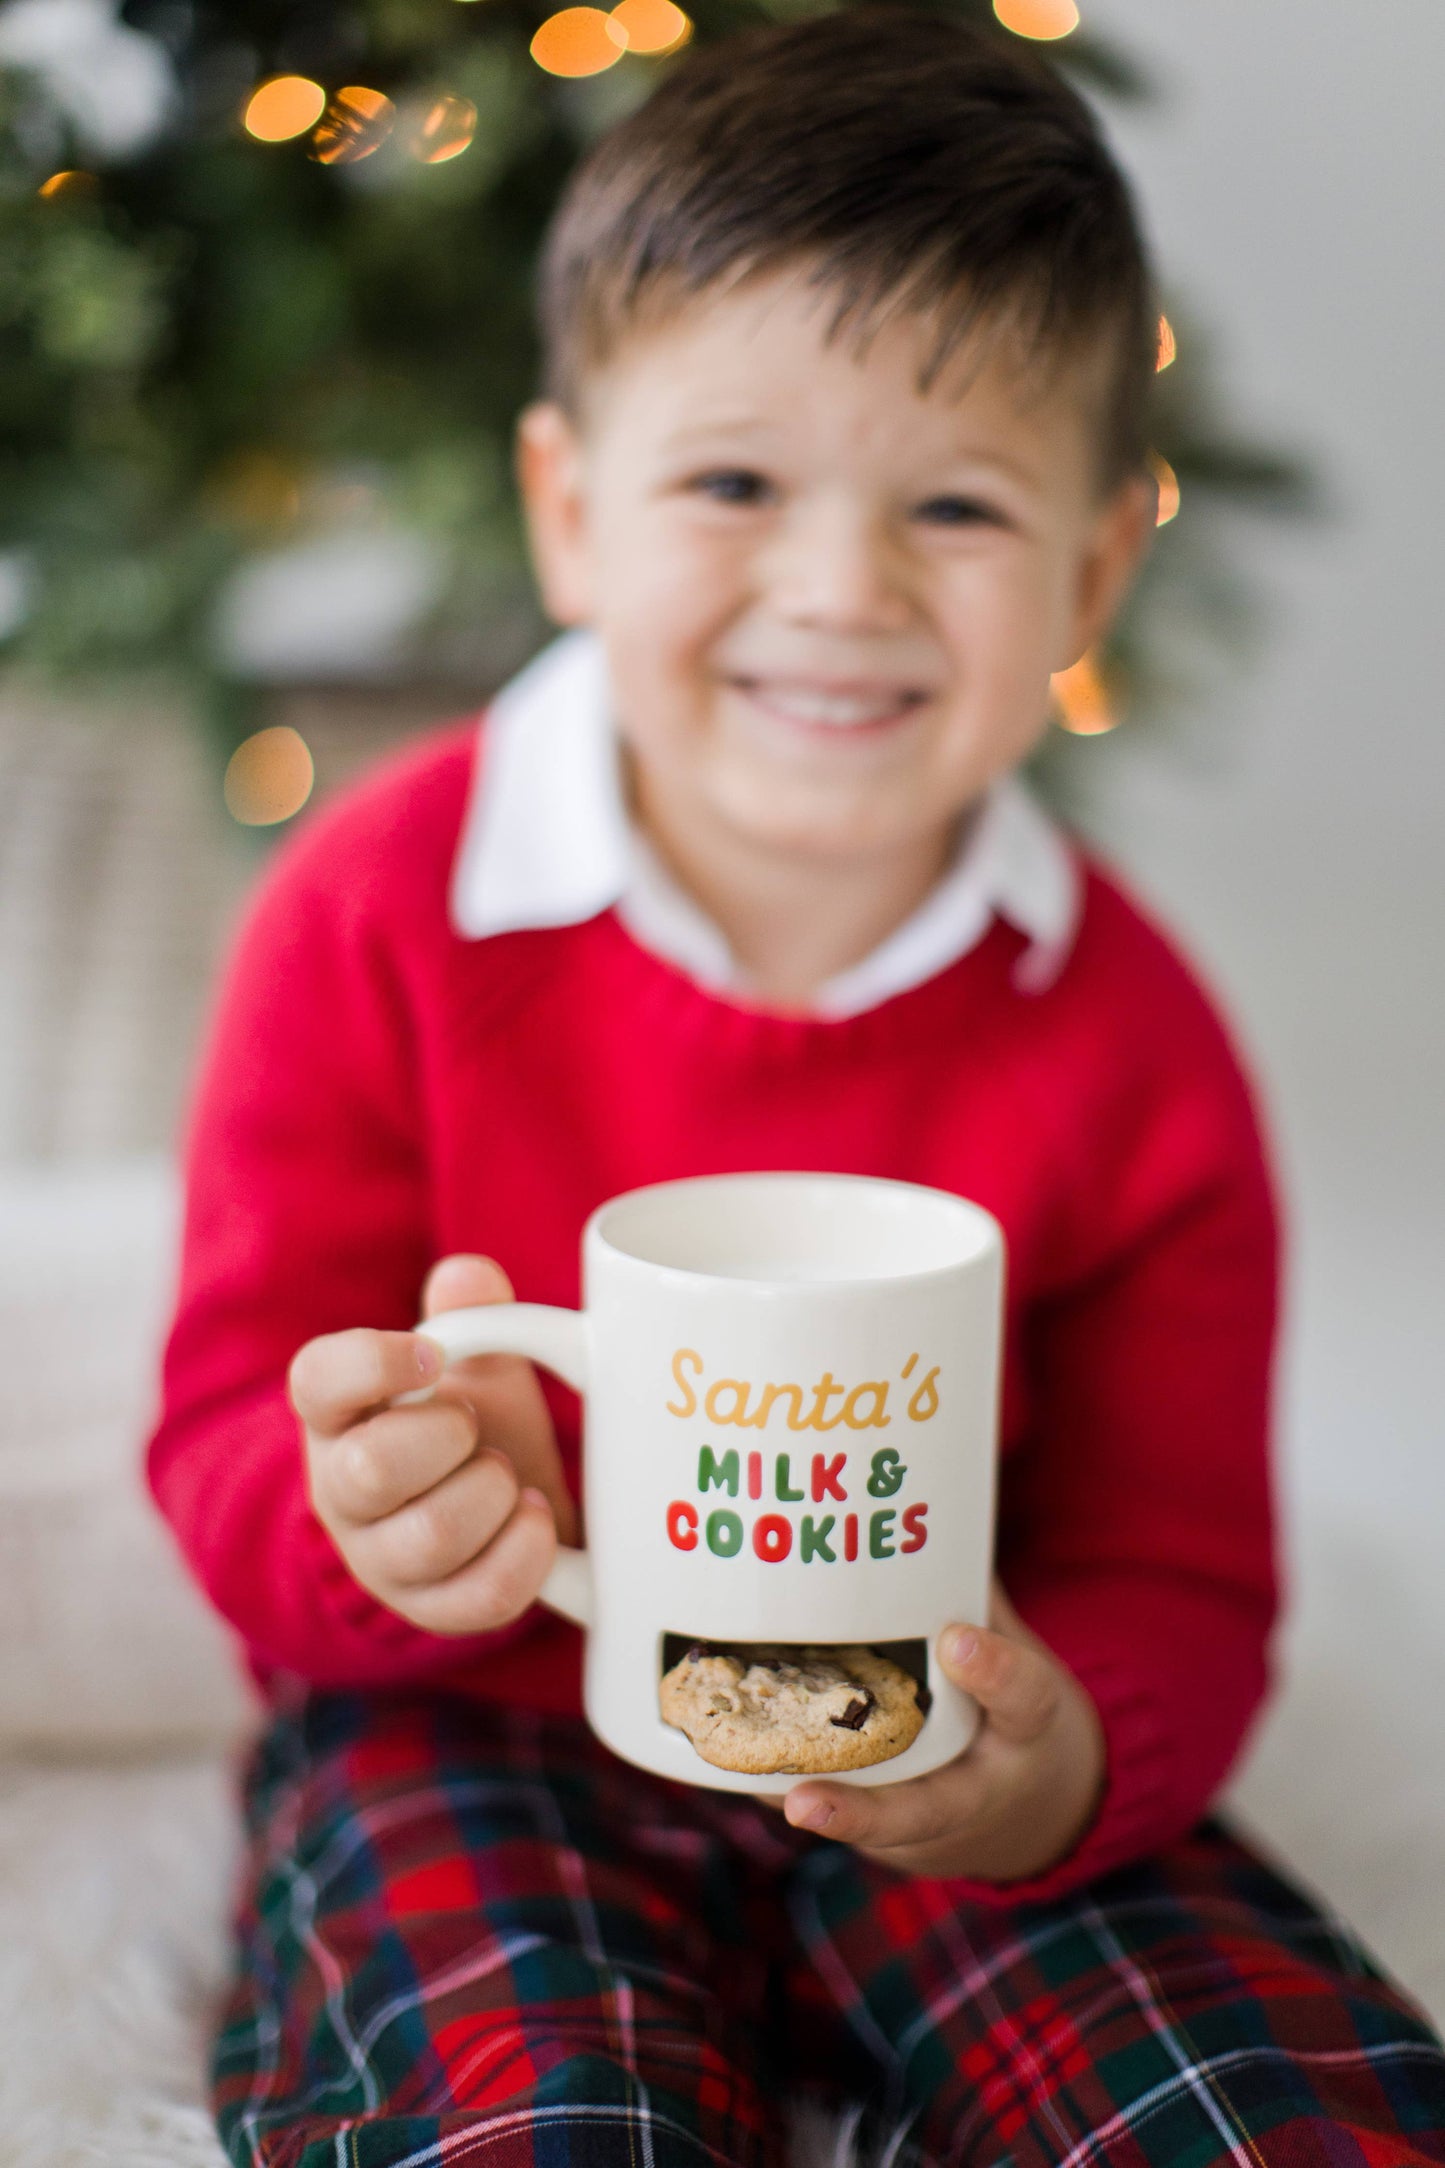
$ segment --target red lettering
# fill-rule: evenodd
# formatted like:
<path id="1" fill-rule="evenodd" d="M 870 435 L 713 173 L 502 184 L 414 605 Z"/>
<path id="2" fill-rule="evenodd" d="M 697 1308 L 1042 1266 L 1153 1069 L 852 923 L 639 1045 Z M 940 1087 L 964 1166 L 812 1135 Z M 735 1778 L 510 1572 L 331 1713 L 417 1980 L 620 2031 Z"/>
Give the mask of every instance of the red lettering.
<path id="1" fill-rule="evenodd" d="M 900 1552 L 905 1555 L 921 1549 L 927 1541 L 927 1531 L 924 1523 L 928 1508 L 926 1504 L 914 1504 L 905 1508 L 902 1514 L 902 1524 L 906 1539 L 900 1545 Z"/>
<path id="2" fill-rule="evenodd" d="M 777 1564 L 788 1557 L 792 1544 L 792 1524 L 786 1517 L 780 1514 L 768 1514 L 759 1517 L 753 1527 L 753 1547 L 760 1561 Z"/>
<path id="3" fill-rule="evenodd" d="M 691 1551 L 697 1547 L 698 1516 L 695 1507 L 689 1502 L 684 1500 L 671 1503 L 667 1510 L 667 1534 L 673 1546 L 684 1551 Z"/>
<path id="4" fill-rule="evenodd" d="M 858 1517 L 856 1513 L 850 1513 L 844 1516 L 844 1556 L 846 1561 L 855 1561 L 858 1556 Z"/>
<path id="5" fill-rule="evenodd" d="M 846 1453 L 840 1453 L 831 1457 L 815 1453 L 812 1458 L 811 1487 L 813 1503 L 821 1503 L 825 1497 L 831 1497 L 841 1502 L 846 1500 L 847 1494 L 841 1483 L 841 1474 L 846 1462 Z"/>
<path id="6" fill-rule="evenodd" d="M 751 1451 L 747 1457 L 747 1491 L 749 1498 L 756 1500 L 762 1497 L 762 1454 L 758 1451 Z"/>

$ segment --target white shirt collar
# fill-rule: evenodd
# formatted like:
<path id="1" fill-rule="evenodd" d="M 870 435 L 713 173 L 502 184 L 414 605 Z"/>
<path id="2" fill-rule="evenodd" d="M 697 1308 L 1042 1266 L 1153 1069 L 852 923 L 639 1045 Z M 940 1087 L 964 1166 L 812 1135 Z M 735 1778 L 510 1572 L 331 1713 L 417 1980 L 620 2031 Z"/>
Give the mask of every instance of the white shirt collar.
<path id="1" fill-rule="evenodd" d="M 713 991 L 748 992 L 720 931 L 666 869 L 629 817 L 601 645 L 591 633 L 573 631 L 555 640 L 500 692 L 491 707 L 452 875 L 451 922 L 466 937 L 578 923 L 614 907 L 634 938 Z M 829 1019 L 856 1015 L 936 974 L 975 945 L 1000 915 L 1030 937 L 1014 971 L 1020 990 L 1040 992 L 1056 979 L 1073 945 L 1081 906 L 1081 881 L 1075 856 L 1055 823 L 1017 776 L 995 782 L 951 865 L 915 912 L 868 955 L 816 989 L 812 1010 Z"/>

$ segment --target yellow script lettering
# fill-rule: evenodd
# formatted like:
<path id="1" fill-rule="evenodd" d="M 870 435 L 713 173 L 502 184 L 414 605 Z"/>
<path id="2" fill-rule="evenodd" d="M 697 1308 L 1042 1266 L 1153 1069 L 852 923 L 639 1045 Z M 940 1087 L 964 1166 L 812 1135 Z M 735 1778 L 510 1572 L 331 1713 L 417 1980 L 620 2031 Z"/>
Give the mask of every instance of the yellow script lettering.
<path id="1" fill-rule="evenodd" d="M 676 1351 L 672 1360 L 672 1374 L 684 1397 L 684 1404 L 679 1406 L 670 1401 L 665 1404 L 667 1411 L 680 1418 L 685 1418 L 695 1413 L 698 1405 L 696 1395 L 689 1380 L 683 1373 L 683 1364 L 690 1364 L 699 1375 L 704 1367 L 702 1356 L 694 1349 L 682 1348 Z"/>
<path id="2" fill-rule="evenodd" d="M 939 1397 L 936 1381 L 939 1373 L 939 1366 L 930 1369 L 908 1403 L 908 1413 L 910 1418 L 916 1421 L 930 1420 L 938 1411 Z"/>
<path id="3" fill-rule="evenodd" d="M 807 1427 L 802 1414 L 802 1389 L 795 1383 L 775 1384 L 770 1382 L 763 1387 L 757 1415 L 752 1419 L 753 1427 L 764 1428 L 775 1403 L 787 1395 L 791 1403 L 786 1418 L 790 1430 L 798 1431 Z"/>
<path id="4" fill-rule="evenodd" d="M 868 1427 L 888 1427 L 891 1420 L 886 1412 L 888 1391 L 887 1382 L 868 1381 L 857 1385 L 848 1392 L 842 1411 L 842 1419 L 847 1426 L 856 1429 Z M 872 1396 L 872 1411 L 866 1415 L 858 1413 L 861 1396 Z"/>
<path id="5" fill-rule="evenodd" d="M 708 1389 L 704 1405 L 708 1420 L 720 1426 L 727 1425 L 750 1427 L 748 1412 L 749 1385 L 732 1377 L 716 1380 Z M 720 1396 L 726 1393 L 731 1396 L 730 1412 L 724 1412 Z"/>

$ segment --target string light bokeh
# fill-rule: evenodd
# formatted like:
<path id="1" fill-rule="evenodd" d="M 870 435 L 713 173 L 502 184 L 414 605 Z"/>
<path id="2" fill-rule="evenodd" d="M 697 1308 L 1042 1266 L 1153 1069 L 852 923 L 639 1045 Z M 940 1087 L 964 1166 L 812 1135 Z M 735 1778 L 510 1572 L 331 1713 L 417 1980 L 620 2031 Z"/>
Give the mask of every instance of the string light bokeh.
<path id="1" fill-rule="evenodd" d="M 1080 25 L 1079 11 L 1073 0 L 993 0 L 994 12 L 998 20 L 1015 34 L 1035 40 L 1055 40 L 1069 35 Z"/>
<path id="2" fill-rule="evenodd" d="M 339 89 L 331 98 L 311 137 L 311 155 L 325 165 L 353 164 L 373 154 L 389 136 L 396 120 L 396 107 L 384 93 L 366 86 L 350 85 Z"/>
<path id="3" fill-rule="evenodd" d="M 591 6 L 568 6 L 545 19 L 530 43 L 531 58 L 546 72 L 563 77 L 582 77 L 598 74 L 615 65 L 627 51 L 657 59 L 680 48 L 692 36 L 692 20 L 670 0 L 621 0 L 610 12 Z"/>
<path id="4" fill-rule="evenodd" d="M 251 94 L 243 112 L 243 124 L 249 134 L 262 142 L 279 142 L 293 139 L 315 126 L 326 107 L 326 94 L 321 85 L 309 78 L 292 74 L 273 77 L 262 83 Z"/>
<path id="5" fill-rule="evenodd" d="M 300 733 L 288 725 L 267 726 L 246 738 L 232 755 L 225 772 L 223 794 L 227 810 L 240 825 L 252 827 L 272 826 L 290 819 L 306 804 L 316 779 L 312 755 Z"/>
<path id="6" fill-rule="evenodd" d="M 627 50 L 651 57 L 664 57 L 684 45 L 692 35 L 693 25 L 686 13 L 671 0 L 620 0 L 608 15 L 613 35 L 622 31 Z"/>
<path id="7" fill-rule="evenodd" d="M 37 195 L 47 201 L 93 195 L 97 189 L 96 176 L 82 169 L 63 169 L 50 175 L 38 188 Z"/>
<path id="8" fill-rule="evenodd" d="M 471 100 L 445 93 L 431 102 L 408 134 L 408 149 L 418 162 L 429 165 L 443 164 L 459 156 L 469 148 L 475 134 L 478 116 L 476 107 Z"/>
<path id="9" fill-rule="evenodd" d="M 544 21 L 532 38 L 529 49 L 532 58 L 546 73 L 569 78 L 586 77 L 603 72 L 621 59 L 625 44 L 611 35 L 605 10 L 589 6 L 571 6 L 558 11 Z"/>
<path id="10" fill-rule="evenodd" d="M 1055 674 L 1051 680 L 1057 722 L 1070 734 L 1083 737 L 1103 735 L 1117 727 L 1120 717 L 1104 679 L 1096 650 L 1091 650 L 1068 671 Z"/>

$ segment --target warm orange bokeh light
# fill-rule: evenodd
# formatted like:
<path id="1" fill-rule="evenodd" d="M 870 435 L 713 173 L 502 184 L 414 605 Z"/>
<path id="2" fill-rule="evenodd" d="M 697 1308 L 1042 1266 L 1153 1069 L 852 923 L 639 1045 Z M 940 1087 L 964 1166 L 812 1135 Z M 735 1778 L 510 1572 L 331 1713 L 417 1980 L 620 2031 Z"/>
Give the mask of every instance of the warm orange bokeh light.
<path id="1" fill-rule="evenodd" d="M 540 27 L 530 43 L 531 58 L 548 73 L 568 77 L 583 77 L 601 72 L 622 58 L 623 42 L 614 36 L 608 15 L 601 8 L 572 5 L 552 15 Z"/>
<path id="2" fill-rule="evenodd" d="M 1051 684 L 1057 705 L 1057 719 L 1062 727 L 1073 734 L 1087 736 L 1104 734 L 1116 727 L 1120 718 L 1114 709 L 1099 668 L 1095 652 L 1091 651 L 1068 671 L 1054 675 Z"/>
<path id="3" fill-rule="evenodd" d="M 1173 328 L 1166 316 L 1161 315 L 1158 327 L 1158 344 L 1156 366 L 1156 372 L 1166 370 L 1177 358 L 1177 342 Z"/>
<path id="4" fill-rule="evenodd" d="M 243 124 L 252 137 L 262 141 L 277 142 L 292 139 L 314 126 L 325 108 L 326 100 L 323 88 L 311 79 L 295 75 L 281 75 L 264 82 L 253 92 L 244 109 Z"/>
<path id="5" fill-rule="evenodd" d="M 691 37 L 693 26 L 691 20 L 672 0 L 620 0 L 608 16 L 614 36 L 620 31 L 627 49 L 635 53 L 660 56 L 677 49 Z"/>
<path id="6" fill-rule="evenodd" d="M 375 89 L 355 85 L 343 87 L 332 98 L 312 138 L 312 156 L 325 164 L 353 163 L 372 154 L 386 140 L 395 122 L 395 108 L 391 100 Z"/>
<path id="7" fill-rule="evenodd" d="M 1161 527 L 1174 519 L 1179 513 L 1181 502 L 1181 489 L 1175 470 L 1160 454 L 1152 453 L 1150 463 L 1159 485 L 1157 525 Z"/>
<path id="8" fill-rule="evenodd" d="M 1022 36 L 1037 40 L 1050 40 L 1067 36 L 1079 26 L 1080 16 L 1074 0 L 993 0 L 995 15 L 1005 27 Z"/>
<path id="9" fill-rule="evenodd" d="M 314 783 L 314 762 L 304 739 L 290 726 L 271 726 L 251 735 L 236 750 L 227 766 L 223 788 L 226 806 L 237 823 L 250 826 L 273 825 L 293 817 L 308 800 Z"/>
<path id="10" fill-rule="evenodd" d="M 96 192 L 97 183 L 94 175 L 81 169 L 64 169 L 53 174 L 39 186 L 37 193 L 42 199 L 53 200 L 60 198 L 89 196 Z"/>
<path id="11" fill-rule="evenodd" d="M 477 110 L 472 101 L 452 95 L 443 95 L 434 100 L 421 119 L 410 139 L 409 147 L 413 156 L 421 162 L 432 165 L 446 162 L 462 154 L 471 144 L 476 130 Z"/>

